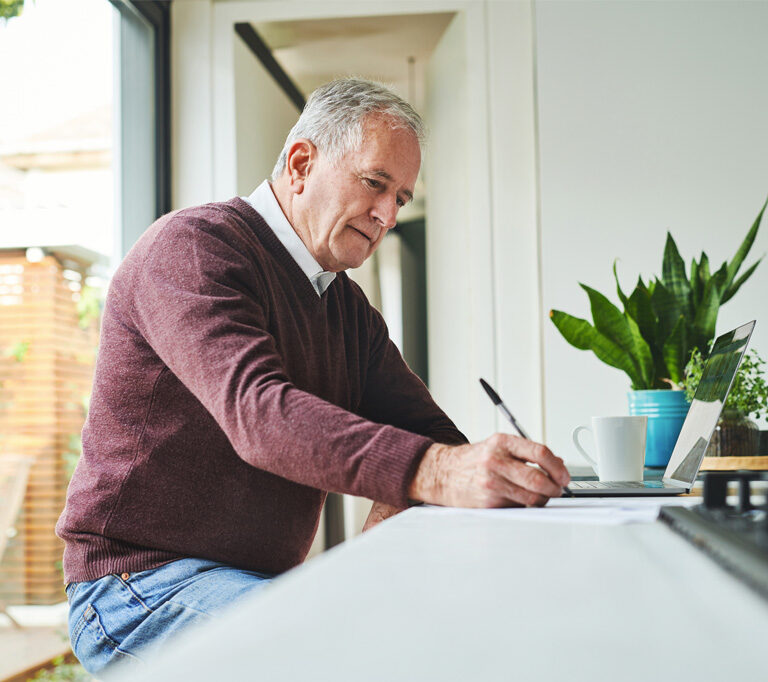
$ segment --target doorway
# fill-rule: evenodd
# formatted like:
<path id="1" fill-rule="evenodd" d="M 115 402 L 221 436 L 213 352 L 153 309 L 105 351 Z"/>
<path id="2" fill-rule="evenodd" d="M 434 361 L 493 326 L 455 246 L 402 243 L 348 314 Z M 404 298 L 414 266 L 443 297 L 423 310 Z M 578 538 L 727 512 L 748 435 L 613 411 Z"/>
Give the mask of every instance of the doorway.
<path id="1" fill-rule="evenodd" d="M 237 23 L 234 28 L 239 39 L 234 41 L 235 112 L 237 151 L 237 192 L 242 196 L 249 193 L 269 175 L 287 134 L 297 118 L 305 100 L 315 88 L 337 77 L 358 76 L 384 83 L 423 113 L 426 109 L 428 64 L 455 14 L 439 13 Z M 382 312 L 393 340 L 412 369 L 428 383 L 427 330 L 428 306 L 427 285 L 425 189 L 421 174 L 414 192 L 414 201 L 400 212 L 397 227 L 389 232 L 378 250 L 362 267 L 347 273 L 362 287 L 372 304 Z M 330 495 L 324 512 L 325 547 L 329 547 L 360 532 L 371 504 L 368 500 Z"/>

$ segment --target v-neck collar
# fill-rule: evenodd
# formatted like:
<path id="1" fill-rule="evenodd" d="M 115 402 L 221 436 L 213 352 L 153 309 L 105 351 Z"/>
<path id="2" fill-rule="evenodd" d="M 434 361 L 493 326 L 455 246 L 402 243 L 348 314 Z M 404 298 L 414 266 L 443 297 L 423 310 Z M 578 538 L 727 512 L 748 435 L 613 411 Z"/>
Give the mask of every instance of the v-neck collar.
<path id="1" fill-rule="evenodd" d="M 240 214 L 259 239 L 281 265 L 288 271 L 291 278 L 296 282 L 298 291 L 303 299 L 315 306 L 324 306 L 329 296 L 336 288 L 340 279 L 338 275 L 320 297 L 306 274 L 261 215 L 247 202 L 238 196 L 225 203 L 227 203 Z"/>
<path id="2" fill-rule="evenodd" d="M 264 180 L 248 197 L 240 197 L 255 209 L 294 259 L 312 284 L 320 297 L 336 277 L 336 273 L 325 271 L 312 254 L 295 230 L 284 213 L 268 180 Z"/>

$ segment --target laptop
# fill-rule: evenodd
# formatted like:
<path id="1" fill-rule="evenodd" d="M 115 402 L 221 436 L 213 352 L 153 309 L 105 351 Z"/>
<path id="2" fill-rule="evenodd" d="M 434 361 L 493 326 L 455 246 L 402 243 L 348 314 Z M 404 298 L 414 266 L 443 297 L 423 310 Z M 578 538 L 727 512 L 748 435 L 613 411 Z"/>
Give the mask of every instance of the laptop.
<path id="1" fill-rule="evenodd" d="M 568 487 L 572 496 L 640 496 L 655 495 L 664 496 L 677 495 L 690 492 L 693 485 L 737 371 L 748 345 L 756 322 L 752 321 L 718 337 L 705 364 L 700 381 L 664 475 L 662 481 L 632 481 L 608 482 L 593 480 L 571 482 Z"/>

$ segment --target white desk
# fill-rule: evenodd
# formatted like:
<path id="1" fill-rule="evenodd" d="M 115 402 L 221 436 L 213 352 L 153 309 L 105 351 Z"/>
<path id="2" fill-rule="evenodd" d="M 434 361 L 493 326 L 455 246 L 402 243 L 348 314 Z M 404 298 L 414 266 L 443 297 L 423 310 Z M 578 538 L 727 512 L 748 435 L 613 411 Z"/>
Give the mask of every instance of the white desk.
<path id="1" fill-rule="evenodd" d="M 603 525 L 515 520 L 513 510 L 501 510 L 490 515 L 467 513 L 445 514 L 414 508 L 282 577 L 262 593 L 238 605 L 218 622 L 189 633 L 167 648 L 148 670 L 121 676 L 126 680 L 334 680 L 366 681 L 433 680 L 465 682 L 497 680 L 683 680 L 768 679 L 768 604 L 659 522 L 628 525 Z"/>

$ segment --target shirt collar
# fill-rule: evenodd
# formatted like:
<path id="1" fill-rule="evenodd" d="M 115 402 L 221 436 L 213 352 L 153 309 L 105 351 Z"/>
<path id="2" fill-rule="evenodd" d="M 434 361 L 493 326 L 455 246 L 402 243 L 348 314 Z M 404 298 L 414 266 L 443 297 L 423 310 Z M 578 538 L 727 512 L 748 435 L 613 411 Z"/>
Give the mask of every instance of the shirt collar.
<path id="1" fill-rule="evenodd" d="M 336 273 L 324 271 L 314 258 L 291 225 L 282 210 L 276 198 L 268 181 L 264 180 L 252 193 L 249 197 L 243 197 L 261 216 L 296 262 L 307 277 L 320 297 L 335 278 Z"/>

